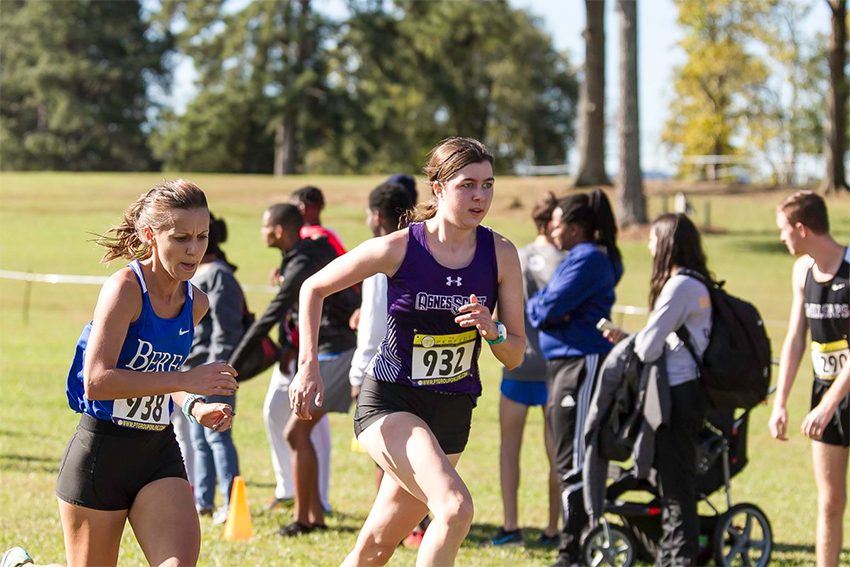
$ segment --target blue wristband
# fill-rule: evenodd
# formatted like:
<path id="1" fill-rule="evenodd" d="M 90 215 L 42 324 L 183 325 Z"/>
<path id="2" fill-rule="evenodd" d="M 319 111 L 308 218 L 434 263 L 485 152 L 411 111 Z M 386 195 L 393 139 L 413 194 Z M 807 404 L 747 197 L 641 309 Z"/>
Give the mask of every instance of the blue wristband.
<path id="1" fill-rule="evenodd" d="M 187 419 L 188 419 L 190 423 L 198 423 L 194 416 L 192 415 L 191 411 L 193 406 L 197 401 L 206 402 L 206 399 L 202 396 L 195 394 L 189 394 L 185 399 L 182 406 L 182 412 Z"/>

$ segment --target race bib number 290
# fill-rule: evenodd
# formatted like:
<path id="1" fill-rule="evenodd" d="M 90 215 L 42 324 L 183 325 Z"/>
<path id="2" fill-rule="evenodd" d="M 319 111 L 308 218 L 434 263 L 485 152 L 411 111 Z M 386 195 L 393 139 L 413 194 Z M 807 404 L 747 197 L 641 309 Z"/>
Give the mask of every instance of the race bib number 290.
<path id="1" fill-rule="evenodd" d="M 137 429 L 160 431 L 166 428 L 170 420 L 168 395 L 157 395 L 134 398 L 114 400 L 112 421 L 120 426 Z"/>
<path id="2" fill-rule="evenodd" d="M 837 377 L 841 370 L 847 363 L 850 358 L 850 348 L 846 339 L 827 343 L 822 343 L 812 342 L 811 347 L 812 359 L 815 375 L 822 380 L 833 380 Z"/>
<path id="3" fill-rule="evenodd" d="M 415 334 L 413 342 L 412 379 L 421 385 L 440 384 L 446 384 L 458 381 L 468 376 L 473 364 L 473 357 L 478 331 L 474 329 L 463 333 L 443 335 L 437 335 Z"/>

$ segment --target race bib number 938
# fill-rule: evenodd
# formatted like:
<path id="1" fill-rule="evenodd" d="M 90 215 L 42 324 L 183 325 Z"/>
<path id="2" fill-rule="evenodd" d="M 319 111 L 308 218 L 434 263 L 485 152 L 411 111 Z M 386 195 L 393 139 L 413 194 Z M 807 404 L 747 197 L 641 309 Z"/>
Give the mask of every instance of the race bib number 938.
<path id="1" fill-rule="evenodd" d="M 472 366 L 477 334 L 475 329 L 461 333 L 444 335 L 437 335 L 415 334 L 413 342 L 412 371 L 412 379 L 422 385 L 441 384 L 456 382 L 468 376 Z"/>
<path id="2" fill-rule="evenodd" d="M 134 398 L 114 400 L 112 420 L 117 425 L 130 428 L 154 431 L 160 431 L 166 428 L 170 422 L 169 403 L 170 396 L 164 395 L 157 395 Z"/>

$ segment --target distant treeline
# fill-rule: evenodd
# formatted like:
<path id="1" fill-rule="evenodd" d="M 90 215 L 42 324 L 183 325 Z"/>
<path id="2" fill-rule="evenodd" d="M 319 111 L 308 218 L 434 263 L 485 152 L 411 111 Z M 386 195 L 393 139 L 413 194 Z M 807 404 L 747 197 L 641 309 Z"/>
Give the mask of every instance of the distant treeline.
<path id="1" fill-rule="evenodd" d="M 534 18 L 502 1 L 348 0 L 348 18 L 338 22 L 315 10 L 312 0 L 265 0 L 235 4 L 224 0 L 174 0 L 160 3 L 90 1 L 56 2 L 3 1 L 0 27 L 0 168 L 6 170 L 102 170 L 125 171 L 173 170 L 252 173 L 353 173 L 419 170 L 428 149 L 447 135 L 470 135 L 488 143 L 497 156 L 497 168 L 504 172 L 519 162 L 538 164 L 562 163 L 574 138 L 578 86 L 575 70 Z M 170 92 L 177 54 L 189 56 L 198 72 L 198 93 L 181 115 L 157 102 L 156 92 Z"/>

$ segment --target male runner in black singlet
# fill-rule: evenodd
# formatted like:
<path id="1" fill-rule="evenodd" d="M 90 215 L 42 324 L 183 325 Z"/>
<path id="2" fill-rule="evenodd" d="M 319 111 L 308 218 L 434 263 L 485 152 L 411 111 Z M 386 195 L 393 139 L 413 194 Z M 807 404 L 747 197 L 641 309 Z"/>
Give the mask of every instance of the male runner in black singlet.
<path id="1" fill-rule="evenodd" d="M 782 241 L 791 253 L 800 257 L 793 266 L 793 300 L 788 330 L 782 349 L 777 390 L 769 425 L 772 436 L 786 441 L 787 416 L 786 403 L 801 360 L 806 349 L 806 327 L 811 331 L 811 353 L 814 375 L 811 410 L 802 423 L 802 432 L 812 439 L 813 462 L 818 493 L 818 511 L 816 545 L 816 558 L 818 567 L 833 567 L 839 564 L 842 545 L 843 516 L 846 500 L 847 467 L 850 442 L 850 356 L 847 339 L 850 332 L 850 248 L 837 243 L 830 234 L 826 205 L 821 197 L 809 191 L 800 191 L 790 196 L 777 207 L 777 223 Z"/>

